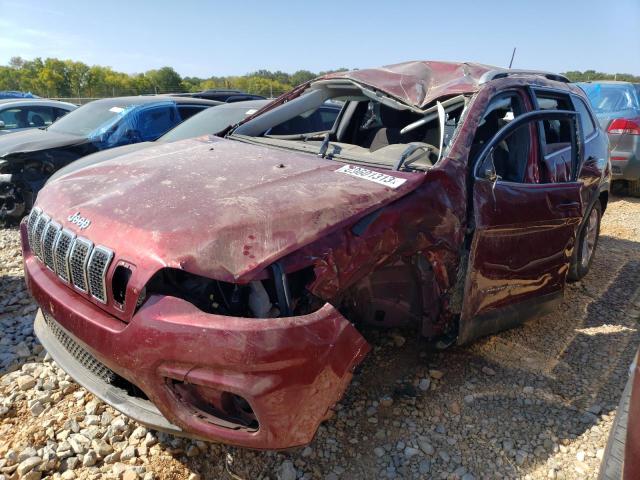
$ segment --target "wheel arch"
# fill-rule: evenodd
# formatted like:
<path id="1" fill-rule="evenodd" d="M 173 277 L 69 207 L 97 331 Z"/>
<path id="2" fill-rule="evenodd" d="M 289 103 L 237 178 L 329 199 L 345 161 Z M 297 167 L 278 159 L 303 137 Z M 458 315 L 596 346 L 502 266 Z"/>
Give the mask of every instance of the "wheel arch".
<path id="1" fill-rule="evenodd" d="M 609 191 L 607 190 L 603 190 L 605 191 L 601 191 L 598 197 L 599 200 L 601 204 L 603 215 L 606 210 L 608 204 L 609 196 Z"/>

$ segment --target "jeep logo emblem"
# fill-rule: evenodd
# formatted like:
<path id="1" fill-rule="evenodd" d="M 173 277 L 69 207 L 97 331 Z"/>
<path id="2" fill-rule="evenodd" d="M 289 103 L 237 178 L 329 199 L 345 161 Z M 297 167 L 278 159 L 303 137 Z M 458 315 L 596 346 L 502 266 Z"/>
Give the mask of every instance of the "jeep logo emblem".
<path id="1" fill-rule="evenodd" d="M 82 230 L 83 230 L 90 226 L 91 222 L 90 220 L 80 215 L 80 212 L 76 212 L 68 217 L 68 221 L 76 225 Z"/>

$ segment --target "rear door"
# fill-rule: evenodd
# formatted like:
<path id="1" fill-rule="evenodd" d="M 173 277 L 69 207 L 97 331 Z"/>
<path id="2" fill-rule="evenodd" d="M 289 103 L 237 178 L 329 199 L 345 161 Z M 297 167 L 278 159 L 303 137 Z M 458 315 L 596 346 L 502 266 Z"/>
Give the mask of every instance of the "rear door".
<path id="1" fill-rule="evenodd" d="M 474 338 L 492 333 L 514 325 L 535 314 L 561 295 L 575 238 L 576 227 L 582 218 L 580 186 L 576 178 L 578 159 L 578 136 L 575 111 L 548 111 L 535 111 L 518 116 L 505 126 L 483 146 L 474 165 L 473 208 L 474 231 L 470 247 L 463 308 L 460 321 L 459 343 L 466 343 Z M 549 144 L 539 133 L 542 124 L 554 129 L 558 135 Z"/>

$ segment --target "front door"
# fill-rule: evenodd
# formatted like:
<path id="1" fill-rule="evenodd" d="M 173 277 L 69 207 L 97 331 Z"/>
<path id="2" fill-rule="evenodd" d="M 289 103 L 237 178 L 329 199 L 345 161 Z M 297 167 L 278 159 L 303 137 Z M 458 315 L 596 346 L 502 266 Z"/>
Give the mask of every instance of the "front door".
<path id="1" fill-rule="evenodd" d="M 473 207 L 473 235 L 470 246 L 463 307 L 460 322 L 459 343 L 465 343 L 475 338 L 507 328 L 540 311 L 542 307 L 560 296 L 563 288 L 578 225 L 582 217 L 580 185 L 576 180 L 577 151 L 576 112 L 554 110 L 550 111 L 535 111 L 518 116 L 500 130 L 482 149 L 474 166 Z M 538 132 L 538 127 L 546 122 L 554 125 L 564 134 L 548 144 Z"/>

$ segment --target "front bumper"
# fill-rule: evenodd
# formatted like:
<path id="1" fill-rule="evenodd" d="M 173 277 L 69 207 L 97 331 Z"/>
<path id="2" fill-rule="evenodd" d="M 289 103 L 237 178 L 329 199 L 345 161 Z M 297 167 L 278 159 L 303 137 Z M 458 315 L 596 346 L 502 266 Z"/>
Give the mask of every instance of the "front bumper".
<path id="1" fill-rule="evenodd" d="M 180 298 L 151 296 L 129 323 L 121 322 L 67 288 L 26 250 L 25 255 L 25 275 L 29 290 L 41 308 L 35 323 L 35 333 L 56 362 L 85 388 L 123 413 L 150 427 L 176 434 L 258 449 L 282 449 L 306 444 L 311 441 L 320 423 L 329 416 L 330 410 L 341 397 L 352 378 L 352 371 L 363 359 L 370 347 L 356 329 L 329 304 L 309 315 L 289 318 L 263 319 L 237 318 L 206 314 Z M 245 399 L 257 421 L 257 427 L 249 428 L 212 415 L 176 391 L 176 385 L 216 392 L 227 392 Z M 113 372 L 118 382 L 107 381 L 92 368 L 87 367 L 87 357 L 90 365 Z M 132 388 L 122 387 L 122 382 L 127 382 Z M 143 391 L 139 396 L 130 391 Z"/>
<path id="2" fill-rule="evenodd" d="M 612 147 L 610 156 L 613 180 L 640 180 L 640 135 L 620 134 L 611 135 L 610 133 L 609 138 Z"/>
<path id="3" fill-rule="evenodd" d="M 628 152 L 612 152 L 611 156 L 612 176 L 612 180 L 628 180 L 632 181 L 636 180 L 640 180 L 640 157 Z"/>

